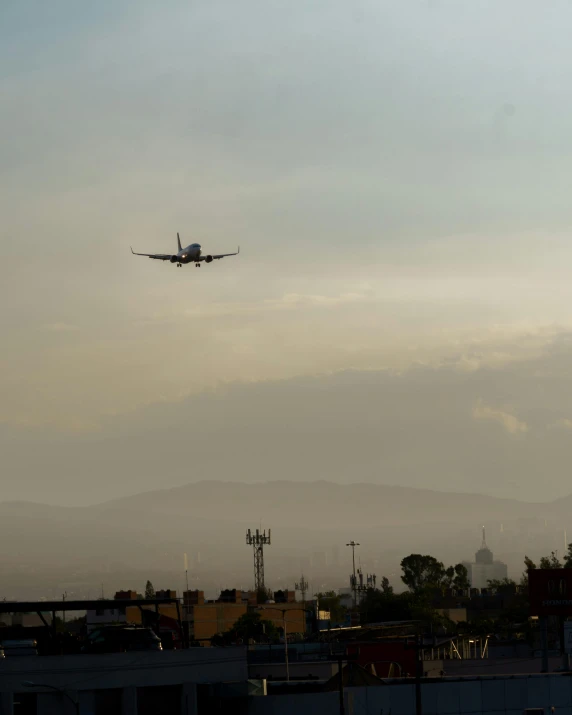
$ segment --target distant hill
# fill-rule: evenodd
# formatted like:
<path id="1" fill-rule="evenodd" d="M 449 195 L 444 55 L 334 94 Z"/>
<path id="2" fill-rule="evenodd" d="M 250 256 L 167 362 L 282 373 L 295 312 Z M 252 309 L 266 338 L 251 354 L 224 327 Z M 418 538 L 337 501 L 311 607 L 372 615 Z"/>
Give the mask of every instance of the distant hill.
<path id="1" fill-rule="evenodd" d="M 329 529 L 334 524 L 363 528 L 365 524 L 375 525 L 381 522 L 388 525 L 431 523 L 435 522 L 464 523 L 468 520 L 477 523 L 483 520 L 508 520 L 541 514 L 555 514 L 555 504 L 540 505 L 476 494 L 449 493 L 405 487 L 373 484 L 339 484 L 325 481 L 301 482 L 278 481 L 253 484 L 217 481 L 201 481 L 180 487 L 147 492 L 102 503 L 91 509 L 101 513 L 117 510 L 162 515 L 184 515 L 188 517 L 257 524 L 262 518 L 266 526 L 292 525 L 293 518 L 300 524 L 311 525 L 313 529 Z"/>

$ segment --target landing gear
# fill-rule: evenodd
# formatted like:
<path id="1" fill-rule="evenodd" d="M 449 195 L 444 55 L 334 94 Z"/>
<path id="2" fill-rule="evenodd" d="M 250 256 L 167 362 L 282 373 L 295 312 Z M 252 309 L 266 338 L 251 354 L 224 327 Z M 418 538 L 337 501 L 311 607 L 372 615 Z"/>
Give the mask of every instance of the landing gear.
<path id="1" fill-rule="evenodd" d="M 182 267 L 182 265 L 183 264 L 179 263 L 178 262 L 177 267 Z"/>
<path id="2" fill-rule="evenodd" d="M 196 267 L 200 268 L 201 266 L 201 264 L 200 263 L 196 263 L 195 266 Z"/>

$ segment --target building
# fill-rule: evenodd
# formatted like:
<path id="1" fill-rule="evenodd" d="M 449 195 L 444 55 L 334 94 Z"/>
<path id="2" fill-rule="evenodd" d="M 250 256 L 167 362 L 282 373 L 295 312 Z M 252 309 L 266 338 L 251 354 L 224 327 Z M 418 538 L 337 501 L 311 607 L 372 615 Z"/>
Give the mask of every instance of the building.
<path id="1" fill-rule="evenodd" d="M 37 613 L 16 613 L 12 614 L 6 613 L 2 613 L 0 616 L 0 628 L 19 627 L 31 628 L 44 626 L 52 624 L 52 615 L 49 613 L 42 613 L 41 615 Z"/>
<path id="2" fill-rule="evenodd" d="M 216 698 L 211 702 L 211 691 L 224 683 L 232 684 L 231 695 L 246 697 L 251 693 L 245 648 L 230 647 L 222 649 L 193 648 L 186 650 L 155 652 L 138 652 L 98 655 L 72 655 L 5 659 L 0 670 L 0 715 L 14 715 L 18 713 L 37 713 L 43 715 L 97 715 L 101 713 L 108 715 L 195 715 L 202 712 L 219 712 Z M 238 712 L 236 705 L 228 711 Z"/>
<path id="3" fill-rule="evenodd" d="M 313 614 L 306 611 L 302 604 L 294 602 L 270 603 L 258 605 L 257 610 L 263 619 L 271 621 L 278 629 L 282 630 L 285 624 L 287 634 L 300 633 L 304 634 L 308 629 L 308 617 Z M 306 607 L 310 610 L 310 606 Z"/>
<path id="4" fill-rule="evenodd" d="M 285 619 L 287 633 L 305 633 L 312 628 L 313 611 L 311 602 L 302 603 L 295 601 L 295 591 L 275 591 L 273 600 L 266 603 L 257 605 L 255 592 L 243 592 L 237 589 L 224 589 L 216 601 L 205 601 L 203 591 L 186 591 L 183 595 L 183 608 L 184 618 L 188 625 L 190 639 L 208 646 L 212 637 L 230 630 L 239 618 L 248 612 L 257 611 L 262 619 L 271 621 L 278 629 L 283 630 Z"/>
<path id="5" fill-rule="evenodd" d="M 482 546 L 475 554 L 475 562 L 462 562 L 467 569 L 469 581 L 472 588 L 485 589 L 489 586 L 489 581 L 497 580 L 501 581 L 508 577 L 508 569 L 506 564 L 500 561 L 495 561 L 493 557 L 493 552 L 487 547 L 485 536 L 485 530 L 483 526 Z"/>
<path id="6" fill-rule="evenodd" d="M 89 633 L 98 627 L 123 623 L 127 623 L 126 606 L 122 604 L 118 604 L 117 608 L 104 608 L 88 609 L 86 612 L 86 628 Z M 130 591 L 120 591 L 115 594 L 114 600 L 136 600 L 138 596 L 137 592 L 129 590 Z"/>
<path id="7" fill-rule="evenodd" d="M 103 607 L 103 601 L 101 608 L 90 609 L 86 610 L 86 628 L 89 633 L 97 627 L 127 623 L 138 625 L 150 625 L 154 627 L 158 626 L 164 632 L 172 631 L 174 637 L 178 642 L 180 638 L 179 627 L 180 613 L 175 603 L 140 605 L 129 605 L 129 601 L 135 601 L 139 599 L 137 592 L 132 590 L 116 592 L 114 600 L 118 602 L 116 608 Z M 176 591 L 170 590 L 161 590 L 156 592 L 156 599 L 177 599 Z"/>

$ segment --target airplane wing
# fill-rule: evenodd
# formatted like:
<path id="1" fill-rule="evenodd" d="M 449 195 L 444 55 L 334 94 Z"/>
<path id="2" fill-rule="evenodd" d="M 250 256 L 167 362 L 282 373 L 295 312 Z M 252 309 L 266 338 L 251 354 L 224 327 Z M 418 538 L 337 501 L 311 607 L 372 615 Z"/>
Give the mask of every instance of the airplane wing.
<path id="1" fill-rule="evenodd" d="M 152 254 L 138 253 L 133 251 L 132 247 L 130 247 L 133 255 L 144 256 L 154 259 L 163 260 L 171 260 L 172 256 L 171 254 Z"/>
<path id="2" fill-rule="evenodd" d="M 227 254 L 223 254 L 215 255 L 212 256 L 213 260 L 217 259 L 221 259 L 225 257 L 237 255 L 240 253 L 240 248 L 239 246 L 237 252 Z"/>

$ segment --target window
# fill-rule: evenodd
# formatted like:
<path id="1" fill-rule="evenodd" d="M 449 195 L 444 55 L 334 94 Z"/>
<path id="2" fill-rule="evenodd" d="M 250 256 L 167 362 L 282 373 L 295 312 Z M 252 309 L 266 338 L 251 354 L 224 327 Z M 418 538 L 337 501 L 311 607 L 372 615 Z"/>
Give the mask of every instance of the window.
<path id="1" fill-rule="evenodd" d="M 37 694 L 28 692 L 29 693 L 15 693 L 13 699 L 13 711 L 14 715 L 37 715 Z"/>
<path id="2" fill-rule="evenodd" d="M 157 686 L 153 687 L 147 687 L 137 688 L 137 709 L 138 715 L 180 715 L 181 711 L 181 706 L 182 690 L 181 686 Z"/>
<path id="3" fill-rule="evenodd" d="M 118 689 L 107 689 L 95 690 L 95 715 L 121 715 L 122 711 L 122 689 L 116 688 Z"/>

